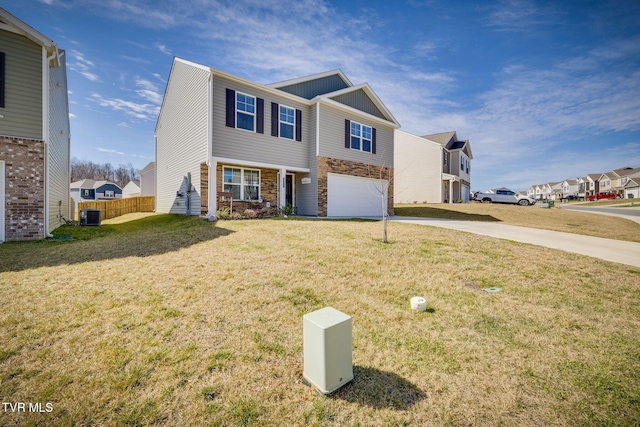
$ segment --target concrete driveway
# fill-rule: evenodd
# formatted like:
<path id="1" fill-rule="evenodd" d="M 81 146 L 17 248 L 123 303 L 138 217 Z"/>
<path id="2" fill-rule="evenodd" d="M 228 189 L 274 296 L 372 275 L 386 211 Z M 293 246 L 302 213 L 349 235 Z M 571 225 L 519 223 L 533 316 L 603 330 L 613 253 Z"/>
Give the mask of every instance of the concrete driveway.
<path id="1" fill-rule="evenodd" d="M 640 243 L 622 241 L 540 229 L 536 229 L 491 222 L 466 221 L 392 216 L 388 219 L 394 222 L 407 223 L 446 228 L 520 242 L 532 244 L 579 254 L 628 265 L 640 268 Z"/>

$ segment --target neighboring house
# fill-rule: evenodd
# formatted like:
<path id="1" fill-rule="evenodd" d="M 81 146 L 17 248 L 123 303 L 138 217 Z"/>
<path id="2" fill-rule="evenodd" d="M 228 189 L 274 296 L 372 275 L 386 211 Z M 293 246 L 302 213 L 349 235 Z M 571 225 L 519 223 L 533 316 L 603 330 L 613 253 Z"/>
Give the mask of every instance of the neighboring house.
<path id="1" fill-rule="evenodd" d="M 589 174 L 584 177 L 585 185 L 586 196 L 593 195 L 597 194 L 600 190 L 599 184 L 599 180 L 602 174 Z"/>
<path id="2" fill-rule="evenodd" d="M 140 190 L 141 196 L 155 196 L 155 162 L 151 162 L 143 168 L 139 173 L 140 179 Z"/>
<path id="3" fill-rule="evenodd" d="M 598 179 L 599 185 L 599 192 L 605 193 L 612 192 L 613 188 L 613 181 L 619 176 L 615 172 L 611 171 L 612 172 L 602 173 Z"/>
<path id="4" fill-rule="evenodd" d="M 586 177 L 579 177 L 578 179 L 577 177 L 578 187 L 578 191 L 577 196 L 582 200 L 586 200 L 587 190 L 588 181 L 587 181 Z"/>
<path id="5" fill-rule="evenodd" d="M 573 196 L 578 196 L 579 188 L 579 184 L 577 179 L 567 179 L 563 181 L 561 186 L 562 192 L 562 197 Z"/>
<path id="6" fill-rule="evenodd" d="M 616 175 L 612 180 L 612 192 L 616 194 L 620 194 L 624 198 L 625 190 L 625 186 L 628 180 L 628 176 L 638 171 L 640 168 L 634 169 L 630 167 L 624 167 L 626 168 L 617 169 L 612 172 Z"/>
<path id="7" fill-rule="evenodd" d="M 112 182 L 102 180 L 98 181 L 90 179 L 85 179 L 74 182 L 70 184 L 70 192 L 71 196 L 75 202 L 75 207 L 74 211 L 78 212 L 78 203 L 82 202 L 119 199 L 123 197 L 123 190 L 116 184 Z"/>
<path id="8" fill-rule="evenodd" d="M 250 208 L 295 206 L 298 214 L 314 216 L 380 216 L 385 208 L 388 213 L 393 213 L 394 130 L 400 126 L 368 84 L 353 85 L 339 69 L 275 84 L 265 85 L 176 57 L 173 62 L 156 128 L 156 211 L 195 215 L 214 215 L 219 207 L 228 206 L 225 195 L 232 194 L 234 211 Z"/>
<path id="9" fill-rule="evenodd" d="M 56 43 L 0 7 L 0 242 L 43 238 L 63 223 L 62 217 L 69 218 L 70 139 L 65 52 L 59 49 Z"/>
<path id="10" fill-rule="evenodd" d="M 136 197 L 141 195 L 140 183 L 141 182 L 137 180 L 133 180 L 126 184 L 124 188 L 122 188 L 122 198 Z"/>
<path id="11" fill-rule="evenodd" d="M 395 171 L 394 196 L 395 203 L 453 203 L 459 201 L 466 202 L 470 201 L 470 162 L 473 157 L 471 151 L 469 141 L 459 141 L 455 131 L 419 137 L 396 129 L 395 135 L 394 166 Z"/>
<path id="12" fill-rule="evenodd" d="M 640 198 L 640 169 L 636 169 L 626 177 L 627 179 L 624 185 L 624 198 Z"/>

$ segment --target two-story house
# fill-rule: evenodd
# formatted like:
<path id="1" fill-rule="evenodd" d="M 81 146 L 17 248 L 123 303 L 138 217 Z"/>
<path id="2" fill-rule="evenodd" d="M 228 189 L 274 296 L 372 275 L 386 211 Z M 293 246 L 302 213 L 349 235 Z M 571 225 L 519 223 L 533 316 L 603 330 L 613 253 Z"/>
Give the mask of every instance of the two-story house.
<path id="1" fill-rule="evenodd" d="M 562 181 L 562 197 L 566 198 L 572 196 L 578 197 L 579 189 L 579 183 L 577 179 L 573 178 L 569 178 Z"/>
<path id="2" fill-rule="evenodd" d="M 83 202 L 109 200 L 119 199 L 123 197 L 123 190 L 116 184 L 109 181 L 101 180 L 83 179 L 70 184 L 70 194 L 75 203 L 74 212 L 78 212 L 78 203 Z"/>
<path id="3" fill-rule="evenodd" d="M 441 203 L 468 202 L 470 198 L 470 175 L 472 155 L 469 140 L 459 141 L 455 131 L 419 137 L 396 129 L 395 142 L 394 167 L 395 171 L 394 196 L 395 203 Z"/>
<path id="4" fill-rule="evenodd" d="M 393 210 L 394 130 L 400 126 L 368 84 L 353 85 L 340 69 L 273 84 L 264 85 L 206 66 L 175 57 L 173 62 L 156 128 L 156 211 L 196 215 L 214 215 L 221 203 L 229 197 L 233 198 L 233 209 L 295 206 L 298 214 L 314 216 L 380 216 L 385 209 L 390 214 Z"/>
<path id="5" fill-rule="evenodd" d="M 0 241 L 25 240 L 44 238 L 53 230 L 63 223 L 62 217 L 69 218 L 70 139 L 65 54 L 54 42 L 0 7 Z"/>

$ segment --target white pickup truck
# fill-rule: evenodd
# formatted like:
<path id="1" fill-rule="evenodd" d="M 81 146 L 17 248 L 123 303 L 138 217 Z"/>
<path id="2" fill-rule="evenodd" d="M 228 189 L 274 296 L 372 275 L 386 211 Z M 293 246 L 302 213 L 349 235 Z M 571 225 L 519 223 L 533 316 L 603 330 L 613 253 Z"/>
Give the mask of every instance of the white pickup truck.
<path id="1" fill-rule="evenodd" d="M 526 206 L 535 204 L 536 200 L 507 189 L 500 189 L 492 193 L 483 193 L 479 192 L 474 194 L 474 200 L 480 201 L 486 203 L 498 203 L 517 204 L 522 206 Z"/>

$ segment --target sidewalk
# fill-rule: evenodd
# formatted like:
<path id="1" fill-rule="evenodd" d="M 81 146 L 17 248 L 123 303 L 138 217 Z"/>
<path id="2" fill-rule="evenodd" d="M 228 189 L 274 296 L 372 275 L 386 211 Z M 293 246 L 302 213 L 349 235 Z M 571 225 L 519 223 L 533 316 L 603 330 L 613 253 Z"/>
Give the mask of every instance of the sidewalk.
<path id="1" fill-rule="evenodd" d="M 542 246 L 597 258 L 640 268 L 640 243 L 601 238 L 554 231 L 516 226 L 491 222 L 467 221 L 392 216 L 388 219 L 394 222 L 407 223 L 446 228 L 499 238 Z"/>

